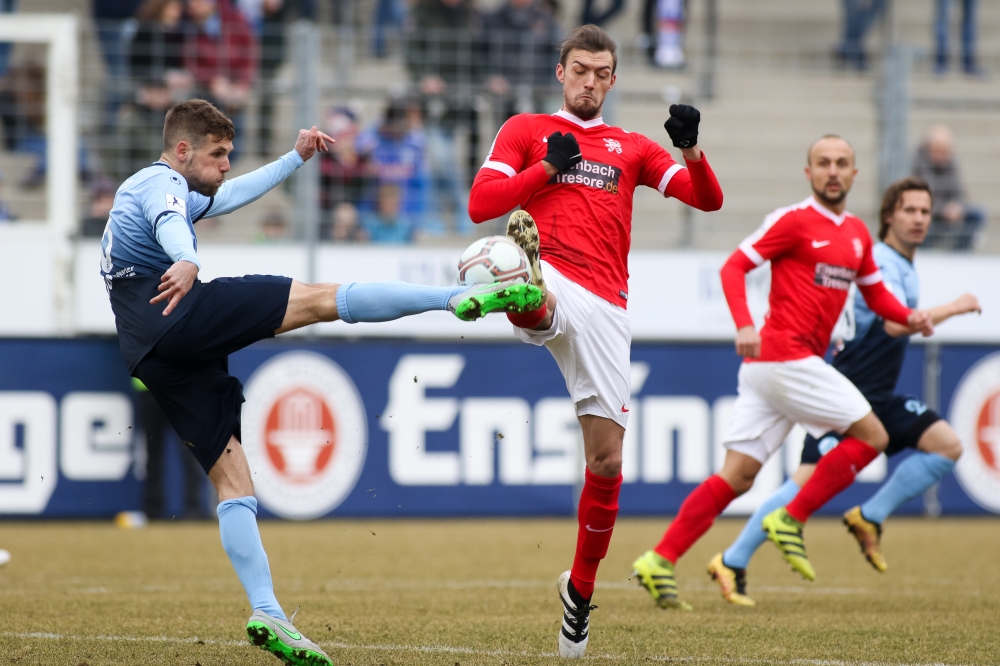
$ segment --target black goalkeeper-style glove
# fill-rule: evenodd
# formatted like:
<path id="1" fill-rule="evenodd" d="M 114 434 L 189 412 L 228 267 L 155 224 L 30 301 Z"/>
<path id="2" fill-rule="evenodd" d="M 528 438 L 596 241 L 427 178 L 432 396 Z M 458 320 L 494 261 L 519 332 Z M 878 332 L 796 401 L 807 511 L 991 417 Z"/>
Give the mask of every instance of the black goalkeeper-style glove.
<path id="1" fill-rule="evenodd" d="M 700 112 L 693 106 L 682 104 L 672 104 L 669 108 L 670 118 L 665 122 L 664 126 L 672 141 L 674 146 L 680 148 L 690 148 L 697 144 L 700 119 Z"/>
<path id="2" fill-rule="evenodd" d="M 549 163 L 557 169 L 559 173 L 564 173 L 582 161 L 581 151 L 575 137 L 570 132 L 564 135 L 560 132 L 555 132 L 547 138 L 548 151 L 543 160 Z"/>

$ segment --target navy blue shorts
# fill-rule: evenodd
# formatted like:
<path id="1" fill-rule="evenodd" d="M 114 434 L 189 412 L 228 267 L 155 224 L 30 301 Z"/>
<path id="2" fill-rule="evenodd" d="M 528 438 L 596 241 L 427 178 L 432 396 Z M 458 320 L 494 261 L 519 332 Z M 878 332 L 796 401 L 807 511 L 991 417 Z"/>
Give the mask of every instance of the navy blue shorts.
<path id="1" fill-rule="evenodd" d="M 921 437 L 931 425 L 940 420 L 941 416 L 916 397 L 907 395 L 893 395 L 888 401 L 873 406 L 873 411 L 883 424 L 889 436 L 889 444 L 885 453 L 889 457 L 908 448 L 916 449 Z M 831 431 L 818 439 L 810 435 L 805 437 L 801 460 L 802 464 L 814 464 L 840 441 L 843 436 Z"/>
<path id="2" fill-rule="evenodd" d="M 165 413 L 178 434 L 207 473 L 218 459 L 232 436 L 241 439 L 240 425 L 241 407 L 244 400 L 242 383 L 228 373 L 228 355 L 260 340 L 272 337 L 284 319 L 292 280 L 286 277 L 253 275 L 235 278 L 220 278 L 200 285 L 186 296 L 196 298 L 188 313 L 169 329 L 137 366 L 134 375 L 143 382 Z"/>

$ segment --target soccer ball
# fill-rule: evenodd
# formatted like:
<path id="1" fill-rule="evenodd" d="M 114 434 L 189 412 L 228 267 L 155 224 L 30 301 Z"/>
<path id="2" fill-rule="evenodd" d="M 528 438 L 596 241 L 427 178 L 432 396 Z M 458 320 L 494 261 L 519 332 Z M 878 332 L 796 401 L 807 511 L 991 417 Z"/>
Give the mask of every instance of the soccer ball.
<path id="1" fill-rule="evenodd" d="M 531 270 L 527 256 L 519 246 L 508 238 L 503 236 L 489 236 L 476 241 L 463 252 L 458 264 L 458 279 L 460 284 L 470 286 L 474 284 L 488 284 L 500 281 L 515 280 L 522 283 L 531 283 Z"/>

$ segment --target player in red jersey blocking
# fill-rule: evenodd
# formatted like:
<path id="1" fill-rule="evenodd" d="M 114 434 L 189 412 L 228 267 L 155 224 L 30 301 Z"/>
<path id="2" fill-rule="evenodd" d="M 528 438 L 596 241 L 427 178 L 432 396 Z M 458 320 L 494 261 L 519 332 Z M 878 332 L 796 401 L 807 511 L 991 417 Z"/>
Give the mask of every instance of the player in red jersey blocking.
<path id="1" fill-rule="evenodd" d="M 563 86 L 564 104 L 554 115 L 523 114 L 512 117 L 500 130 L 487 159 L 474 181 L 469 204 L 470 217 L 477 223 L 498 217 L 521 205 L 508 222 L 508 235 L 523 247 L 531 260 L 535 284 L 548 290 L 546 303 L 538 310 L 510 318 L 521 341 L 546 346 L 559 364 L 576 407 L 583 434 L 586 459 L 585 481 L 579 504 L 579 531 L 573 567 L 559 578 L 559 591 L 564 611 L 558 646 L 562 657 L 583 657 L 587 645 L 590 605 L 597 570 L 608 549 L 618 510 L 622 447 L 630 400 L 630 328 L 626 308 L 633 190 L 642 184 L 704 211 L 714 211 L 722 206 L 722 191 L 697 142 L 700 113 L 691 106 L 672 105 L 666 127 L 675 147 L 681 148 L 687 167 L 677 164 L 666 150 L 649 138 L 605 124 L 600 115 L 604 99 L 615 83 L 616 45 L 602 29 L 589 24 L 571 32 L 563 43 L 555 75 Z"/>
<path id="2" fill-rule="evenodd" d="M 846 301 L 851 282 L 856 282 L 870 308 L 879 316 L 928 335 L 933 332 L 930 312 L 908 310 L 886 289 L 872 254 L 872 240 L 864 222 L 845 211 L 845 200 L 857 172 L 854 149 L 843 138 L 827 134 L 808 149 L 806 172 L 814 194 L 798 204 L 776 210 L 728 259 L 721 271 L 724 292 L 737 327 L 736 350 L 745 359 L 738 374 L 738 396 L 724 444 L 727 451 L 722 469 L 695 489 L 687 498 L 659 544 L 633 564 L 641 583 L 660 606 L 690 608 L 678 598 L 673 566 L 734 498 L 748 491 L 764 463 L 779 448 L 796 421 L 817 438 L 832 430 L 846 434 L 840 445 L 825 457 L 793 502 L 765 517 L 763 524 L 792 567 L 811 581 L 815 575 L 803 549 L 802 525 L 812 513 L 853 482 L 854 476 L 888 446 L 888 434 L 861 393 L 847 378 L 823 360 L 835 324 Z M 770 309 L 759 335 L 747 308 L 745 274 L 767 261 L 771 261 Z"/>

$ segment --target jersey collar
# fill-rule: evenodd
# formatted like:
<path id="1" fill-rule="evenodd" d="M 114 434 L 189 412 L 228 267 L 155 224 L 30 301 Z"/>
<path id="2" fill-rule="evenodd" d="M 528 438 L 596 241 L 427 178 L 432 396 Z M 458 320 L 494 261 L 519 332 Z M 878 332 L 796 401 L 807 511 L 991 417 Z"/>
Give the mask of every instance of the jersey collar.
<path id="1" fill-rule="evenodd" d="M 808 200 L 810 206 L 817 212 L 839 226 L 843 223 L 849 213 L 845 210 L 841 215 L 837 215 L 819 203 L 813 195 Z"/>
<path id="2" fill-rule="evenodd" d="M 552 115 L 562 118 L 579 126 L 584 129 L 589 129 L 600 126 L 605 124 L 602 117 L 595 118 L 590 120 L 583 120 L 563 109 L 561 109 Z"/>

